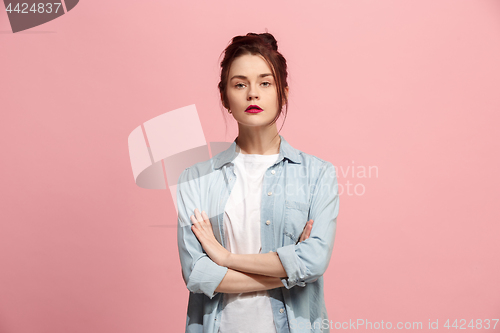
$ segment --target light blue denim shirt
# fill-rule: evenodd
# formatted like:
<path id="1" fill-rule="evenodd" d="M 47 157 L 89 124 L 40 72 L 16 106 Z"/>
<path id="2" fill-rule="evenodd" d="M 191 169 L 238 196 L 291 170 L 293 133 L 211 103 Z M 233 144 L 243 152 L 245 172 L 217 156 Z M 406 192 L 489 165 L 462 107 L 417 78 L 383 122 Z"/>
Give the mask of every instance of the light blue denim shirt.
<path id="1" fill-rule="evenodd" d="M 338 186 L 335 167 L 329 162 L 295 149 L 280 135 L 281 142 L 277 161 L 264 173 L 261 207 L 261 253 L 277 252 L 288 277 L 282 279 L 283 287 L 269 290 L 274 322 L 278 333 L 291 332 L 330 332 L 330 325 L 324 301 L 323 275 L 328 266 L 333 249 L 339 205 Z M 209 217 L 216 239 L 224 246 L 224 236 L 223 217 L 225 206 L 236 180 L 233 161 L 238 153 L 235 139 L 229 148 L 206 161 L 198 163 L 184 170 L 179 177 L 177 189 L 178 224 L 177 239 L 183 278 L 190 293 L 187 312 L 186 332 L 218 333 L 221 315 L 223 294 L 215 291 L 228 269 L 213 262 L 207 255 L 191 229 L 191 216 L 196 208 L 205 211 Z M 314 220 L 310 236 L 306 241 L 297 242 L 306 223 L 310 218 Z"/>

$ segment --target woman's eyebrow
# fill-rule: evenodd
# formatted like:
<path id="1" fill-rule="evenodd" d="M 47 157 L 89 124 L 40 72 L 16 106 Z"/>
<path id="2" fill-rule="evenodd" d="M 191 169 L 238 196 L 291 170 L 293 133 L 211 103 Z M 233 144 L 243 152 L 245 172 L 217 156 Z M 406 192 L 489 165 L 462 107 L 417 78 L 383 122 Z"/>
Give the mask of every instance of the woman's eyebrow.
<path id="1" fill-rule="evenodd" d="M 242 75 L 237 75 L 233 76 L 230 80 L 232 80 L 236 78 L 242 79 L 246 80 L 247 78 L 246 76 Z M 260 74 L 259 76 L 260 78 L 268 76 L 272 76 L 272 74 L 270 73 L 263 73 L 265 74 Z"/>

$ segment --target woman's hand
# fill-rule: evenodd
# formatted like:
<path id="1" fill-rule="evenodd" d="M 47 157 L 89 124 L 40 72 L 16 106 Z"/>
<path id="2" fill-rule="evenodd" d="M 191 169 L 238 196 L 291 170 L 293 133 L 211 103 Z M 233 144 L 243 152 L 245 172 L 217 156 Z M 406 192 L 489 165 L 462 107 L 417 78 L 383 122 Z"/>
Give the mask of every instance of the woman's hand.
<path id="1" fill-rule="evenodd" d="M 203 210 L 200 214 L 199 209 L 195 209 L 195 215 L 191 215 L 190 218 L 193 224 L 191 228 L 198 240 L 209 257 L 216 263 L 221 266 L 227 267 L 227 264 L 230 259 L 231 253 L 220 244 L 215 238 L 211 224 L 207 215 Z M 306 224 L 297 243 L 305 240 L 309 238 L 313 223 L 313 220 L 309 220 Z"/>
<path id="2" fill-rule="evenodd" d="M 309 238 L 311 230 L 312 230 L 313 221 L 312 219 L 308 221 L 305 226 L 302 233 L 297 242 L 298 243 Z"/>
<path id="3" fill-rule="evenodd" d="M 220 244 L 216 239 L 213 232 L 212 226 L 208 216 L 203 210 L 200 215 L 199 209 L 195 208 L 195 215 L 191 215 L 190 219 L 194 223 L 191 227 L 192 230 L 204 249 L 208 256 L 217 264 L 221 266 L 227 267 L 227 262 L 231 253 Z"/>

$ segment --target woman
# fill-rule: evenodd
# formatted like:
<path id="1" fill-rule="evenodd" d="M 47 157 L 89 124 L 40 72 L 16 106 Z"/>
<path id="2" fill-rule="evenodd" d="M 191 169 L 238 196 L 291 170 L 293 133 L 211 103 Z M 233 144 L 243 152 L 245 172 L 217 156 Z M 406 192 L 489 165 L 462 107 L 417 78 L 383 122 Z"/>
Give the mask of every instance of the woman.
<path id="1" fill-rule="evenodd" d="M 187 313 L 186 332 L 232 333 L 237 332 L 279 333 L 286 332 L 328 332 L 330 327 L 324 300 L 322 275 L 328 267 L 333 247 L 339 203 L 336 173 L 333 164 L 293 148 L 277 131 L 276 121 L 283 112 L 282 107 L 288 108 L 288 93 L 286 61 L 278 51 L 276 39 L 269 33 L 256 34 L 250 33 L 245 36 L 236 36 L 225 50 L 219 86 L 222 104 L 238 123 L 238 135 L 229 148 L 207 161 L 198 163 L 184 170 L 180 176 L 177 189 L 178 211 L 178 244 L 183 278 L 190 293 Z"/>

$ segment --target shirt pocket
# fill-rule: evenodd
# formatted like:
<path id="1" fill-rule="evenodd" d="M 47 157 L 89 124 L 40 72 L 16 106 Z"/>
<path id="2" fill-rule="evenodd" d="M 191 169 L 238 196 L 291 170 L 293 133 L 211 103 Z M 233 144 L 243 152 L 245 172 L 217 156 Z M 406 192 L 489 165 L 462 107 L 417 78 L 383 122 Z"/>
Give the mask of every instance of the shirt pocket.
<path id="1" fill-rule="evenodd" d="M 309 212 L 310 205 L 307 203 L 289 200 L 285 200 L 284 234 L 285 238 L 285 245 L 292 244 L 296 244 L 301 235 L 306 224 L 308 220 Z"/>

